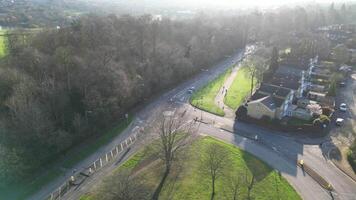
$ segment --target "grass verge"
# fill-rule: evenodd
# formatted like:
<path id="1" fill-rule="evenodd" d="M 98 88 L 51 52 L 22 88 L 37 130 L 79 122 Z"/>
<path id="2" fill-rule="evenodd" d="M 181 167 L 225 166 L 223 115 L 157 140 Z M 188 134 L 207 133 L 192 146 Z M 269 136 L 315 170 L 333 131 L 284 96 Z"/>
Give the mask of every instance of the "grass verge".
<path id="1" fill-rule="evenodd" d="M 210 82 L 205 86 L 197 91 L 193 94 L 190 100 L 191 104 L 196 107 L 203 110 L 220 116 L 224 116 L 225 114 L 223 110 L 215 104 L 215 99 L 220 89 L 223 85 L 226 79 L 231 73 L 231 68 L 229 68 L 226 72 L 222 74 L 218 77 L 212 81 Z"/>
<path id="2" fill-rule="evenodd" d="M 5 48 L 6 48 L 5 45 L 5 36 L 3 36 L 1 35 L 5 33 L 5 32 L 4 30 L 0 30 L 0 58 L 4 56 L 5 56 L 6 51 Z"/>
<path id="3" fill-rule="evenodd" d="M 231 161 L 225 167 L 222 172 L 222 176 L 216 181 L 216 192 L 215 199 L 232 199 L 231 181 L 231 177 L 237 177 L 241 179 L 238 194 L 238 199 L 247 199 L 247 184 L 243 182 L 245 176 L 254 174 L 256 178 L 251 194 L 253 199 L 267 200 L 272 199 L 282 199 L 297 200 L 302 199 L 284 178 L 262 161 L 250 154 L 237 148 L 230 144 L 225 143 L 210 137 L 205 137 L 194 141 L 192 145 L 187 147 L 181 155 L 178 162 L 174 165 L 163 189 L 161 194 L 160 199 L 171 199 L 175 200 L 186 199 L 209 199 L 211 194 L 211 182 L 209 174 L 202 172 L 201 159 L 207 155 L 204 150 L 210 143 L 215 143 L 223 147 L 226 151 Z M 144 150 L 142 150 L 117 169 L 119 169 L 126 165 L 125 169 L 131 169 L 135 176 L 141 180 L 152 193 L 159 182 L 165 167 L 162 162 L 155 162 L 154 164 L 148 165 L 146 161 L 151 157 L 154 152 L 148 153 Z M 104 194 L 100 194 L 100 184 L 97 189 L 84 196 L 84 200 L 90 197 L 91 200 L 102 198 Z M 118 171 L 116 170 L 110 177 L 114 176 Z M 138 171 L 134 168 L 139 168 L 145 166 Z"/>
<path id="4" fill-rule="evenodd" d="M 347 154 L 347 159 L 355 174 L 356 172 L 356 139 L 351 146 Z"/>
<path id="5" fill-rule="evenodd" d="M 246 97 L 250 94 L 251 86 L 251 80 L 250 76 L 246 67 L 243 67 L 238 70 L 237 75 L 234 80 L 232 84 L 228 90 L 227 94 L 224 99 L 224 103 L 229 107 L 235 110 L 243 103 Z M 256 80 L 254 84 L 255 86 L 257 81 Z"/>
<path id="6" fill-rule="evenodd" d="M 125 130 L 132 121 L 134 117 L 130 116 L 128 120 L 123 121 L 106 133 L 100 136 L 94 140 L 90 141 L 89 144 L 79 149 L 74 149 L 68 152 L 65 160 L 59 161 L 52 164 L 51 167 L 38 177 L 32 177 L 31 181 L 27 181 L 9 186 L 8 188 L 4 188 L 4 191 L 0 190 L 0 200 L 5 199 L 15 199 L 19 200 L 26 199 L 36 192 L 42 187 L 55 179 L 63 174 L 63 170 L 60 168 L 70 168 L 82 160 L 83 160 L 92 154 L 105 144 L 109 143 L 111 139 L 118 135 L 124 130 Z"/>

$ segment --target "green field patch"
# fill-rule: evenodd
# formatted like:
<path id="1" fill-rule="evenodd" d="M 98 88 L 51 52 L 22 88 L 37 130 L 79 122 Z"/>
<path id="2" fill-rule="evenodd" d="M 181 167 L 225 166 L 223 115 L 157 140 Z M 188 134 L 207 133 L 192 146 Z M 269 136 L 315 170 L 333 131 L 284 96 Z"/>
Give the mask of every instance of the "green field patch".
<path id="1" fill-rule="evenodd" d="M 200 89 L 193 94 L 190 101 L 192 105 L 198 108 L 203 110 L 220 116 L 224 116 L 225 114 L 223 110 L 215 104 L 215 99 L 220 89 L 223 85 L 225 81 L 231 73 L 231 68 L 229 68 L 226 72 L 218 76 L 217 78 L 210 82 L 205 86 Z"/>
<path id="2" fill-rule="evenodd" d="M 228 154 L 229 160 L 223 169 L 221 177 L 216 181 L 216 192 L 215 199 L 232 199 L 231 181 L 231 177 L 238 177 L 241 181 L 238 193 L 238 199 L 247 199 L 247 186 L 243 181 L 246 176 L 250 177 L 255 176 L 256 181 L 251 192 L 251 197 L 254 199 L 268 200 L 273 199 L 280 199 L 297 200 L 301 199 L 297 193 L 282 176 L 262 161 L 250 154 L 234 146 L 215 139 L 210 137 L 205 137 L 196 140 L 181 153 L 176 164 L 174 164 L 161 193 L 160 199 L 171 199 L 175 200 L 188 199 L 192 200 L 199 199 L 210 199 L 211 191 L 211 182 L 210 175 L 202 171 L 202 159 L 207 156 L 205 149 L 211 144 L 216 144 L 224 148 Z M 150 153 L 143 153 L 147 150 L 143 150 L 130 158 L 123 166 L 130 166 L 131 172 L 137 178 L 148 188 L 152 194 L 159 182 L 164 170 L 164 163 L 158 159 L 157 152 L 153 151 Z M 100 185 L 95 190 L 90 191 L 90 195 L 85 195 L 83 199 L 91 198 L 91 200 L 100 199 L 105 195 L 100 193 L 100 188 L 104 185 Z M 156 162 L 146 163 L 152 155 L 156 155 Z M 114 177 L 117 170 L 107 177 Z M 140 171 L 134 170 L 140 167 Z M 122 170 L 122 167 L 117 168 Z"/>
<path id="3" fill-rule="evenodd" d="M 4 56 L 5 56 L 6 51 L 6 47 L 5 43 L 6 39 L 6 36 L 4 36 L 5 32 L 5 30 L 0 30 L 0 58 Z"/>
<path id="4" fill-rule="evenodd" d="M 251 88 L 251 77 L 249 74 L 248 69 L 247 67 L 243 67 L 238 70 L 237 74 L 224 99 L 224 103 L 229 107 L 235 110 L 236 109 L 241 105 L 250 94 Z M 257 79 L 254 83 L 256 87 Z"/>

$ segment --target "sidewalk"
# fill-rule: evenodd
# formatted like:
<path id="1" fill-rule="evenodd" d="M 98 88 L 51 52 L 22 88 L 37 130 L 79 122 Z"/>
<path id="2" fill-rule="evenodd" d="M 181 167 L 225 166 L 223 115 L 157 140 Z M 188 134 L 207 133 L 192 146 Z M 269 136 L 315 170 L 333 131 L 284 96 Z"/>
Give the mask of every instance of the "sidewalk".
<path id="1" fill-rule="evenodd" d="M 224 84 L 223 85 L 220 89 L 215 99 L 215 104 L 219 107 L 224 110 L 226 119 L 227 118 L 231 118 L 233 119 L 235 118 L 235 114 L 234 110 L 233 110 L 224 104 L 224 99 L 226 95 L 228 89 L 229 89 L 237 75 L 238 69 L 239 71 L 240 66 L 235 66 L 232 70 L 232 72 L 230 76 L 226 79 Z"/>

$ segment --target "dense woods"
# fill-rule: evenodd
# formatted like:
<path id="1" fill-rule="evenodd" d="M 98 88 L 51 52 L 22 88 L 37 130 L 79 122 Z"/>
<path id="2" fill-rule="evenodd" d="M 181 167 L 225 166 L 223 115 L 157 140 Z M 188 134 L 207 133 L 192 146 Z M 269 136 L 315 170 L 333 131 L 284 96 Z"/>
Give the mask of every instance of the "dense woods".
<path id="1" fill-rule="evenodd" d="M 137 18 L 129 16 L 117 17 L 113 15 L 107 17 L 87 16 L 73 22 L 70 27 L 57 30 L 49 30 L 33 35 L 23 34 L 19 31 L 8 36 L 8 56 L 2 60 L 0 75 L 0 117 L 1 133 L 0 155 L 3 161 L 0 165 L 0 176 L 2 180 L 22 177 L 55 155 L 62 153 L 73 145 L 93 134 L 103 134 L 104 130 L 120 120 L 133 106 L 143 103 L 146 98 L 183 80 L 245 45 L 244 28 L 241 20 L 225 19 L 211 19 L 200 17 L 187 21 L 155 20 L 148 15 Z"/>
<path id="2" fill-rule="evenodd" d="M 98 134 L 102 134 L 134 107 L 144 103 L 147 98 L 188 78 L 239 49 L 244 47 L 247 42 L 262 41 L 267 45 L 273 45 L 281 49 L 287 46 L 292 46 L 292 53 L 316 55 L 326 50 L 325 56 L 329 54 L 326 39 L 312 32 L 316 27 L 346 20 L 339 16 L 340 12 L 333 7 L 328 11 L 316 8 L 308 9 L 300 8 L 279 10 L 271 13 L 254 12 L 244 15 L 219 17 L 200 14 L 191 19 L 176 21 L 165 18 L 161 19 L 146 15 L 138 17 L 109 15 L 105 16 L 86 15 L 77 20 L 72 21 L 70 26 L 54 29 L 43 30 L 37 34 L 29 34 L 20 30 L 11 32 L 7 40 L 7 56 L 0 61 L 0 156 L 3 160 L 0 164 L 0 185 L 20 180 L 38 168 L 88 137 Z M 344 12 L 351 12 L 348 6 Z"/>

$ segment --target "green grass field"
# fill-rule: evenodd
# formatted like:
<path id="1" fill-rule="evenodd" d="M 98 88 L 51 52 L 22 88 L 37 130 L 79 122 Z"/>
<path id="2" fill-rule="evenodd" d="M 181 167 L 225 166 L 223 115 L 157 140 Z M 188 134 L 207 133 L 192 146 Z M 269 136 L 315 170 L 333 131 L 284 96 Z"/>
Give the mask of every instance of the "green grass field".
<path id="1" fill-rule="evenodd" d="M 0 190 L 0 200 L 7 199 L 17 199 L 19 200 L 26 199 L 35 192 L 39 190 L 43 186 L 47 184 L 51 181 L 60 176 L 63 175 L 63 171 L 59 168 L 70 168 L 82 160 L 89 156 L 101 147 L 111 141 L 111 139 L 118 135 L 127 128 L 133 119 L 131 115 L 128 120 L 120 122 L 117 126 L 113 128 L 105 134 L 100 136 L 95 139 L 90 139 L 85 146 L 77 149 L 69 150 L 67 154 L 66 159 L 54 161 L 47 169 L 42 172 L 40 176 L 32 177 L 30 181 L 25 180 L 24 182 L 12 185 L 7 188 L 4 188 L 4 191 Z"/>
<path id="2" fill-rule="evenodd" d="M 243 67 L 238 70 L 237 75 L 234 80 L 232 84 L 228 90 L 227 94 L 224 99 L 224 103 L 229 107 L 235 110 L 236 109 L 243 103 L 246 97 L 250 94 L 251 84 L 251 80 L 247 70 L 247 68 Z M 255 86 L 256 84 L 257 80 L 256 82 L 255 80 Z"/>
<path id="3" fill-rule="evenodd" d="M 4 30 L 0 30 L 0 58 L 4 56 L 6 51 L 5 50 L 5 36 L 3 36 L 1 35 L 5 33 L 5 32 Z"/>
<path id="4" fill-rule="evenodd" d="M 202 88 L 193 94 L 191 98 L 191 104 L 196 107 L 203 110 L 220 116 L 224 116 L 225 114 L 223 110 L 216 105 L 214 101 L 220 89 L 223 85 L 226 79 L 231 73 L 231 68 L 229 68 L 226 72 L 222 74 L 218 77 Z"/>
<path id="5" fill-rule="evenodd" d="M 230 177 L 239 177 L 241 181 L 239 192 L 238 199 L 246 199 L 247 195 L 247 188 L 246 183 L 242 181 L 246 175 L 251 177 L 251 173 L 255 175 L 256 181 L 251 193 L 252 198 L 261 200 L 280 199 L 297 200 L 302 199 L 284 178 L 266 164 L 254 156 L 231 145 L 209 137 L 205 137 L 197 140 L 190 146 L 186 148 L 179 158 L 181 162 L 179 165 L 174 165 L 161 194 L 160 199 L 171 199 L 175 200 L 188 199 L 192 200 L 201 199 L 203 200 L 210 199 L 211 191 L 211 180 L 209 175 L 201 171 L 201 160 L 206 155 L 204 150 L 210 143 L 215 143 L 223 147 L 227 152 L 230 160 L 223 170 L 223 175 L 217 180 L 216 187 L 216 194 L 215 199 L 232 199 L 232 192 L 230 189 Z M 108 176 L 112 177 L 123 168 L 131 170 L 135 173 L 135 177 L 139 178 L 153 192 L 159 181 L 164 170 L 162 162 L 156 162 L 152 161 L 152 155 L 156 155 L 152 149 L 148 150 L 143 150 L 136 154 L 114 172 Z M 81 200 L 94 200 L 101 198 L 100 190 L 101 184 L 99 187 L 82 197 Z"/>

